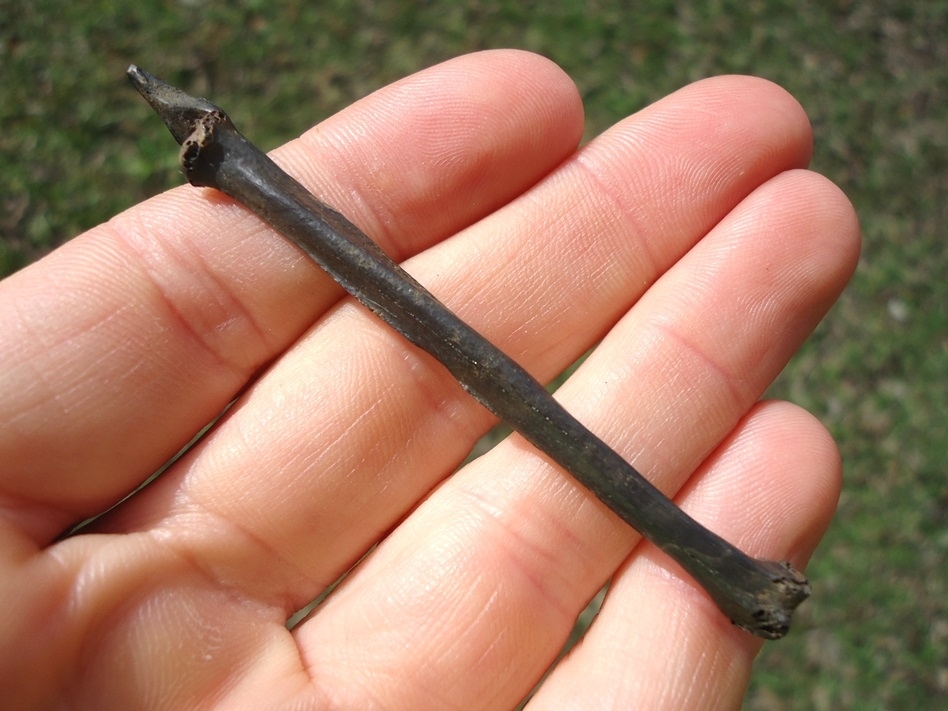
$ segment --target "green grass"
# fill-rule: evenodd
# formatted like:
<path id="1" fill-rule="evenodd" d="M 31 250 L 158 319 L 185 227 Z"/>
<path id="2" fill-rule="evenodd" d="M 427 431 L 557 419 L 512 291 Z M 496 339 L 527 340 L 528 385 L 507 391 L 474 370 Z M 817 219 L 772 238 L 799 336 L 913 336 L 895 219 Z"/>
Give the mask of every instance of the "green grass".
<path id="1" fill-rule="evenodd" d="M 838 438 L 845 460 L 845 488 L 836 521 L 810 567 L 815 596 L 800 610 L 795 630 L 786 640 L 765 646 L 746 704 L 746 709 L 933 708 L 948 692 L 948 548 L 945 415 L 948 409 L 948 252 L 945 247 L 948 161 L 948 2 L 863 2 L 714 1 L 701 5 L 661 0 L 630 9 L 622 0 L 439 3 L 384 1 L 177 3 L 60 2 L 0 0 L 0 275 L 13 272 L 72 236 L 146 197 L 181 181 L 169 140 L 123 79 L 130 61 L 227 107 L 247 133 L 265 147 L 275 146 L 380 85 L 451 56 L 485 47 L 516 46 L 549 55 L 573 76 L 585 98 L 590 136 L 662 95 L 700 77 L 733 71 L 770 77 L 794 93 L 810 113 L 816 136 L 814 167 L 836 181 L 857 205 L 865 235 L 864 254 L 850 289 L 772 390 L 816 412 Z"/>

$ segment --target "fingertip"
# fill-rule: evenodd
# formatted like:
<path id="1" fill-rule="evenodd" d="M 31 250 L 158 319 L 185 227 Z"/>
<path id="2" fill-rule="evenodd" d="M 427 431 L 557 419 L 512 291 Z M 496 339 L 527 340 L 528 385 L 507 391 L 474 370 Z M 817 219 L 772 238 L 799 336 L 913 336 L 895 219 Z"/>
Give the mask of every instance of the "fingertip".
<path id="1" fill-rule="evenodd" d="M 830 433 L 815 416 L 796 405 L 780 401 L 763 401 L 753 408 L 707 460 L 699 472 L 679 494 L 682 507 L 711 529 L 753 556 L 779 560 L 788 559 L 802 568 L 828 527 L 836 508 L 842 481 L 842 466 L 838 449 Z"/>
<path id="2" fill-rule="evenodd" d="M 764 440 L 772 440 L 775 450 L 789 452 L 793 458 L 773 477 L 774 493 L 767 508 L 762 511 L 762 517 L 782 522 L 789 536 L 785 545 L 786 557 L 802 568 L 809 559 L 828 528 L 835 513 L 841 491 L 843 471 L 842 460 L 837 444 L 829 431 L 817 417 L 803 408 L 789 402 L 770 401 L 759 404 L 758 409 L 766 414 L 761 425 L 772 430 Z"/>
<path id="3" fill-rule="evenodd" d="M 772 254 L 786 254 L 785 268 L 775 289 L 781 289 L 799 302 L 799 308 L 813 311 L 815 319 L 821 319 L 845 287 L 855 270 L 861 249 L 861 234 L 858 218 L 850 201 L 840 188 L 827 178 L 810 170 L 798 169 L 785 171 L 761 189 L 753 198 L 762 200 L 753 211 L 747 211 L 748 230 L 760 236 L 766 233 L 772 236 Z"/>
<path id="4" fill-rule="evenodd" d="M 712 106 L 720 104 L 731 106 L 737 115 L 756 116 L 761 123 L 780 131 L 776 135 L 795 154 L 797 167 L 806 167 L 812 155 L 813 145 L 812 127 L 807 113 L 801 102 L 786 89 L 773 81 L 761 77 L 746 75 L 720 75 L 699 80 L 679 90 L 689 97 L 693 92 L 705 95 L 705 102 Z"/>
<path id="5" fill-rule="evenodd" d="M 578 145 L 584 128 L 584 108 L 579 88 L 569 74 L 555 62 L 544 56 L 528 51 L 516 49 L 489 50 L 468 56 L 477 60 L 485 60 L 484 70 L 490 73 L 500 70 L 510 72 L 519 80 L 519 86 L 524 90 L 534 92 L 546 102 L 550 113 L 543 118 L 553 121 L 563 130 L 569 141 Z"/>
<path id="6" fill-rule="evenodd" d="M 482 50 L 450 59 L 438 66 L 450 66 L 456 64 L 466 71 L 470 67 L 477 71 L 483 71 L 491 75 L 508 74 L 517 75 L 569 101 L 576 107 L 581 107 L 582 103 L 579 91 L 573 79 L 559 64 L 547 57 L 527 50 L 512 48 Z"/>
<path id="7" fill-rule="evenodd" d="M 811 203 L 812 212 L 822 217 L 822 231 L 826 247 L 832 250 L 836 257 L 834 261 L 839 271 L 838 278 L 845 284 L 855 271 L 861 250 L 861 229 L 858 216 L 853 205 L 841 188 L 828 178 L 818 173 L 806 171 L 808 178 L 812 183 L 815 198 Z"/>
<path id="8" fill-rule="evenodd" d="M 277 150 L 282 166 L 329 204 L 343 211 L 398 260 L 405 259 L 488 215 L 540 181 L 577 148 L 583 132 L 583 106 L 574 82 L 557 65 L 540 55 L 514 50 L 491 50 L 456 57 L 385 86 L 303 134 L 301 139 Z"/>

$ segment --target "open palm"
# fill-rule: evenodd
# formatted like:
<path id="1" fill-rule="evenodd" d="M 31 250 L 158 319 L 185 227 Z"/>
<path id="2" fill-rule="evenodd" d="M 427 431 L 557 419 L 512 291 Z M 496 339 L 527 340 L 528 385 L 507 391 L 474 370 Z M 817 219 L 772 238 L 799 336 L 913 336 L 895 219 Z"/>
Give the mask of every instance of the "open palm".
<path id="1" fill-rule="evenodd" d="M 524 698 L 554 659 L 578 614 L 607 579 L 613 580 L 599 620 L 530 702 L 530 708 L 725 708 L 739 705 L 759 640 L 731 626 L 693 581 L 517 435 L 449 477 L 492 420 L 433 359 L 409 345 L 348 297 L 320 270 L 241 207 L 212 191 L 185 186 L 131 209 L 0 284 L 0 603 L 0 686 L 12 707 L 503 709 Z M 558 392 L 565 406 L 697 518 L 753 555 L 804 563 L 830 520 L 839 488 L 839 463 L 832 440 L 811 416 L 788 404 L 757 399 L 836 298 L 855 266 L 859 229 L 847 200 L 826 179 L 805 170 L 812 140 L 804 113 L 784 91 L 760 79 L 726 76 L 691 85 L 619 124 L 581 149 L 582 107 L 570 79 L 540 56 L 504 50 L 461 57 L 386 87 L 276 151 L 275 159 L 323 199 L 345 213 L 463 318 L 542 379 L 550 379 L 598 341 L 600 346 Z M 97 521 L 88 532 L 56 542 L 67 527 L 122 500 L 239 394 L 235 404 L 204 439 L 153 483 Z M 285 620 L 360 562 L 310 618 L 289 632 Z"/>

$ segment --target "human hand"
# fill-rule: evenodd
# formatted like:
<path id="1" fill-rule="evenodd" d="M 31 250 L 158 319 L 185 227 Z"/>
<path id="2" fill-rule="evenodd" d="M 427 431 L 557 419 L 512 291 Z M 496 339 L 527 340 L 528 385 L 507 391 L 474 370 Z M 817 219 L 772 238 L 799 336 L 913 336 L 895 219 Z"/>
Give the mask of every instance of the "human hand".
<path id="1" fill-rule="evenodd" d="M 129 211 L 0 284 L 0 361 L 6 364 L 0 393 L 1 597 L 7 612 L 0 643 L 0 684 L 20 706 L 170 707 L 509 708 L 525 695 L 555 657 L 584 604 L 615 573 L 602 613 L 584 641 L 550 676 L 530 707 L 737 706 L 760 641 L 731 626 L 699 588 L 577 484 L 516 436 L 444 482 L 491 421 L 446 372 L 342 294 L 329 278 L 240 207 L 211 191 L 182 187 Z M 694 84 L 616 126 L 578 153 L 582 110 L 571 81 L 542 58 L 518 52 L 491 52 L 461 58 L 396 83 L 343 112 L 278 152 L 278 162 L 358 224 L 454 310 L 542 379 L 549 379 L 601 338 L 603 343 L 559 392 L 567 407 L 693 514 L 754 556 L 805 561 L 828 523 L 839 488 L 839 457 L 823 428 L 793 405 L 755 401 L 840 292 L 855 264 L 859 230 L 847 201 L 829 182 L 805 170 L 811 138 L 803 111 L 782 90 L 757 79 L 727 77 Z M 53 543 L 63 528 L 118 502 L 250 384 L 215 430 L 155 482 L 97 522 L 91 532 Z M 384 538 L 307 622 L 288 633 L 283 623 Z"/>

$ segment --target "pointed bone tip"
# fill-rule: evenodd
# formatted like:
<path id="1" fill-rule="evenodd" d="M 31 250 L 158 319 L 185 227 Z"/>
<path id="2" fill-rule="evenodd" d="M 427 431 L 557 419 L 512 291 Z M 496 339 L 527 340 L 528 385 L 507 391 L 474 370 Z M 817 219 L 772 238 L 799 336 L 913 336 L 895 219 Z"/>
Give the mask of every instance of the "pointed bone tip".
<path id="1" fill-rule="evenodd" d="M 152 94 L 160 87 L 165 84 L 156 77 L 132 63 L 127 69 L 126 74 L 130 81 L 137 90 L 144 95 Z"/>
<path id="2" fill-rule="evenodd" d="M 204 99 L 193 97 L 140 68 L 132 63 L 126 73 L 131 83 L 165 123 L 180 145 L 192 132 L 201 117 L 213 111 L 221 112 L 218 107 Z"/>
<path id="3" fill-rule="evenodd" d="M 130 81 L 137 87 L 144 86 L 147 82 L 149 75 L 135 64 L 130 64 L 127 70 L 126 74 Z"/>

